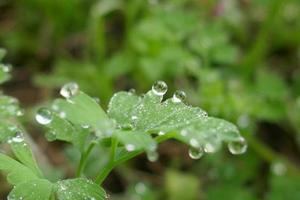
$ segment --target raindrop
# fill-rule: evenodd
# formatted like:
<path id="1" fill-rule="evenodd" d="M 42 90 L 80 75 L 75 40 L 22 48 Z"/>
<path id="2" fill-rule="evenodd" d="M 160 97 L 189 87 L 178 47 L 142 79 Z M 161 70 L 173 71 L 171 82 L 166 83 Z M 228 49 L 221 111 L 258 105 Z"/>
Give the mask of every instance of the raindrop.
<path id="1" fill-rule="evenodd" d="M 52 112 L 49 110 L 45 108 L 40 108 L 42 109 L 39 109 L 35 117 L 37 122 L 43 125 L 47 125 L 47 124 L 51 123 L 52 119 L 53 119 Z"/>
<path id="2" fill-rule="evenodd" d="M 136 90 L 132 88 L 132 89 L 129 90 L 129 93 L 134 94 L 136 94 Z"/>
<path id="3" fill-rule="evenodd" d="M 160 131 L 159 130 L 158 135 L 162 136 L 166 134 L 165 133 L 164 131 Z"/>
<path id="4" fill-rule="evenodd" d="M 15 136 L 9 139 L 8 142 L 8 143 L 12 144 L 10 143 L 20 143 L 24 141 L 24 138 L 22 132 L 17 132 Z"/>
<path id="5" fill-rule="evenodd" d="M 133 129 L 133 125 L 129 123 L 123 125 L 121 125 L 121 129 L 124 130 L 132 130 Z"/>
<path id="6" fill-rule="evenodd" d="M 94 101 L 98 104 L 100 104 L 100 98 L 97 97 L 93 97 Z"/>
<path id="7" fill-rule="evenodd" d="M 213 143 L 208 142 L 208 144 L 207 142 L 204 146 L 204 151 L 207 153 L 212 153 L 216 152 L 217 148 Z"/>
<path id="8" fill-rule="evenodd" d="M 203 156 L 204 152 L 202 148 L 201 147 L 199 148 L 190 148 L 189 151 L 189 156 L 193 159 L 199 159 Z"/>
<path id="9" fill-rule="evenodd" d="M 233 141 L 228 143 L 228 148 L 231 153 L 235 155 L 240 154 L 242 154 L 246 152 L 247 148 L 247 144 L 246 140 L 242 137 L 240 137 L 238 141 Z"/>
<path id="10" fill-rule="evenodd" d="M 172 100 L 174 103 L 178 103 L 182 102 L 186 99 L 186 95 L 184 91 L 177 90 L 174 94 L 172 98 Z"/>
<path id="11" fill-rule="evenodd" d="M 158 156 L 159 157 L 157 152 L 155 151 L 148 151 L 147 153 L 147 157 L 150 162 L 154 162 L 158 160 Z"/>
<path id="12" fill-rule="evenodd" d="M 126 144 L 125 147 L 126 150 L 130 152 L 134 151 L 136 149 L 134 145 L 132 144 Z"/>
<path id="13" fill-rule="evenodd" d="M 69 83 L 68 83 L 63 86 L 60 91 L 60 94 L 64 97 L 68 99 L 76 95 L 79 91 L 79 87 L 77 83 L 73 82 Z"/>
<path id="14" fill-rule="evenodd" d="M 195 148 L 199 148 L 200 146 L 199 142 L 194 138 L 191 138 L 189 142 L 192 147 Z"/>
<path id="15" fill-rule="evenodd" d="M 83 124 L 80 126 L 84 129 L 87 129 L 91 127 L 87 124 Z"/>
<path id="16" fill-rule="evenodd" d="M 166 93 L 168 88 L 167 84 L 163 81 L 156 81 L 153 85 L 152 87 L 152 91 L 155 95 L 162 96 Z"/>
<path id="17" fill-rule="evenodd" d="M 23 116 L 24 115 L 24 111 L 22 110 L 18 110 L 16 114 L 18 117 Z"/>

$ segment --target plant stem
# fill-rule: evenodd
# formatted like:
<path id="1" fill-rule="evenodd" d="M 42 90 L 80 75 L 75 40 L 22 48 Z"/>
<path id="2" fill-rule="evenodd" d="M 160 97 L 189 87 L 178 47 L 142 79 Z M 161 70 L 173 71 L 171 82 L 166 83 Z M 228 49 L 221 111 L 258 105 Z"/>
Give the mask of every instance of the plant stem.
<path id="1" fill-rule="evenodd" d="M 144 152 L 144 150 L 136 150 L 138 151 L 129 152 L 125 152 L 127 153 L 112 162 L 110 162 L 105 166 L 97 177 L 95 182 L 100 185 L 102 184 L 105 179 L 113 169 L 114 168 L 120 164 L 129 160 Z M 161 136 L 156 137 L 155 139 L 157 143 L 160 143 L 170 138 L 172 138 L 174 133 L 168 133 L 168 134 Z M 111 158 L 110 161 L 112 160 Z M 113 143 L 112 144 L 113 146 Z M 116 145 L 117 147 L 117 144 Z"/>
<path id="2" fill-rule="evenodd" d="M 88 147 L 88 148 L 85 153 L 82 154 L 81 157 L 79 165 L 76 173 L 76 177 L 80 177 L 81 176 L 84 169 L 85 168 L 88 157 L 95 145 L 96 144 L 92 142 Z"/>
<path id="3" fill-rule="evenodd" d="M 108 164 L 104 167 L 96 178 L 96 180 L 95 182 L 100 185 L 102 184 L 102 183 L 112 170 L 115 166 L 115 156 L 118 145 L 118 141 L 117 138 L 113 137 L 112 138 L 111 145 L 110 158 Z"/>

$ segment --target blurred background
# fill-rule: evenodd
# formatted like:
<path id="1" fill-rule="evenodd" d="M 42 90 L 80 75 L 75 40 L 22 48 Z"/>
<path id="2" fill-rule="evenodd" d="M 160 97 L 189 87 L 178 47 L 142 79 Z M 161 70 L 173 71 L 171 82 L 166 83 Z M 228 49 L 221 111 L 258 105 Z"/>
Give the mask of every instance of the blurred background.
<path id="1" fill-rule="evenodd" d="M 240 156 L 231 156 L 226 149 L 214 154 L 207 155 L 196 161 L 188 158 L 187 147 L 174 141 L 165 142 L 159 147 L 160 159 L 155 163 L 148 162 L 146 156 L 142 155 L 114 170 L 105 182 L 104 186 L 113 200 L 213 200 L 217 199 L 246 200 L 258 199 L 275 200 L 300 200 L 300 0 L 67 0 L 0 0 L 0 46 L 8 50 L 4 62 L 11 63 L 14 67 L 12 80 L 0 87 L 5 93 L 18 98 L 27 113 L 21 120 L 49 165 L 49 172 L 53 179 L 73 176 L 78 156 L 71 147 L 59 142 L 49 143 L 44 139 L 43 131 L 34 121 L 33 114 L 36 108 L 58 96 L 58 90 L 65 82 L 76 81 L 85 92 L 100 99 L 102 107 L 106 108 L 109 100 L 114 92 L 134 88 L 139 93 L 147 92 L 155 80 L 163 80 L 168 83 L 170 96 L 178 87 L 187 93 L 189 104 L 200 106 L 211 115 L 224 118 L 238 125 L 243 136 L 247 139 L 249 147 L 247 153 Z M 101 152 L 95 152 L 86 173 L 91 174 L 97 170 L 102 156 Z M 0 196 L 4 200 L 9 189 L 4 177 L 0 177 Z"/>

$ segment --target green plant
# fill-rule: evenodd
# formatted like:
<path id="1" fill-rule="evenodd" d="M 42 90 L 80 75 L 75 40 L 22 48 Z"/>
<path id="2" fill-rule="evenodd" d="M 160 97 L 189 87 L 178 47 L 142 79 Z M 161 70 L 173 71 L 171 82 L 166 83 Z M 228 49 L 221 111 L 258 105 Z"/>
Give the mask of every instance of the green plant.
<path id="1" fill-rule="evenodd" d="M 100 186 L 111 170 L 120 164 L 146 151 L 149 161 L 155 161 L 158 157 L 156 150 L 159 143 L 169 139 L 175 139 L 190 146 L 189 154 L 191 158 L 198 159 L 205 153 L 215 153 L 225 141 L 228 145 L 229 151 L 234 154 L 240 154 L 245 152 L 247 147 L 246 141 L 240 135 L 236 126 L 224 120 L 208 116 L 206 112 L 199 108 L 186 105 L 185 94 L 182 90 L 175 92 L 172 98 L 163 101 L 163 97 L 167 90 L 167 85 L 161 81 L 157 81 L 149 92 L 141 96 L 136 95 L 134 91 L 117 93 L 111 98 L 108 108 L 107 113 L 98 105 L 97 101 L 81 91 L 76 83 L 70 83 L 63 86 L 60 93 L 65 99 L 57 99 L 47 108 L 40 108 L 37 113 L 36 120 L 45 127 L 47 140 L 60 140 L 70 143 L 76 147 L 81 154 L 81 158 L 77 168 L 76 178 L 50 182 L 43 174 L 35 159 L 23 129 L 16 122 L 16 116 L 22 115 L 15 100 L 1 94 L 0 99 L 1 114 L 0 133 L 0 142 L 8 144 L 14 155 L 15 159 L 3 153 L 0 154 L 0 170 L 7 172 L 7 181 L 14 186 L 7 199 L 25 199 L 35 200 L 70 199 L 74 200 L 91 199 L 104 199 L 108 197 L 105 192 Z M 94 148 L 104 148 L 108 153 L 107 162 L 91 180 L 83 174 L 90 154 Z M 1 81 L 7 80 L 8 72 L 6 66 L 0 65 Z"/>

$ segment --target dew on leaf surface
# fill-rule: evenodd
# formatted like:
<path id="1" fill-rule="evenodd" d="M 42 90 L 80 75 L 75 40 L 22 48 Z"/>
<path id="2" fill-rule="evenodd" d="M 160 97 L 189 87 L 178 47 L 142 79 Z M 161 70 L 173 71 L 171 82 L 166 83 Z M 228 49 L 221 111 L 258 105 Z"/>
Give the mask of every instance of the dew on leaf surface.
<path id="1" fill-rule="evenodd" d="M 136 148 L 133 144 L 126 144 L 125 147 L 126 150 L 130 152 L 134 151 Z"/>
<path id="2" fill-rule="evenodd" d="M 174 93 L 174 94 L 172 98 L 172 100 L 175 104 L 176 103 L 184 102 L 186 98 L 186 95 L 184 91 L 178 90 Z"/>
<path id="3" fill-rule="evenodd" d="M 242 154 L 246 152 L 247 148 L 247 144 L 246 140 L 242 137 L 241 137 L 236 141 L 232 141 L 228 143 L 228 148 L 231 153 L 235 155 L 240 154 Z"/>
<path id="4" fill-rule="evenodd" d="M 50 123 L 51 123 L 51 122 L 53 118 L 52 112 L 48 109 L 46 108 L 42 108 L 40 109 L 39 109 L 35 117 L 36 120 L 39 124 L 46 125 Z"/>
<path id="5" fill-rule="evenodd" d="M 196 148 L 191 147 L 189 150 L 189 154 L 190 158 L 195 159 L 199 159 L 204 155 L 204 151 L 203 151 L 202 147 Z"/>
<path id="6" fill-rule="evenodd" d="M 60 91 L 60 94 L 64 97 L 68 99 L 76 95 L 79 91 L 79 87 L 77 83 L 73 82 L 69 83 L 68 83 L 63 86 Z"/>
<path id="7" fill-rule="evenodd" d="M 155 151 L 148 151 L 147 153 L 147 157 L 150 162 L 154 162 L 157 161 L 159 156 L 157 152 Z"/>
<path id="8" fill-rule="evenodd" d="M 168 88 L 167 84 L 163 81 L 156 81 L 153 85 L 152 87 L 152 91 L 155 95 L 162 96 L 166 93 Z"/>

